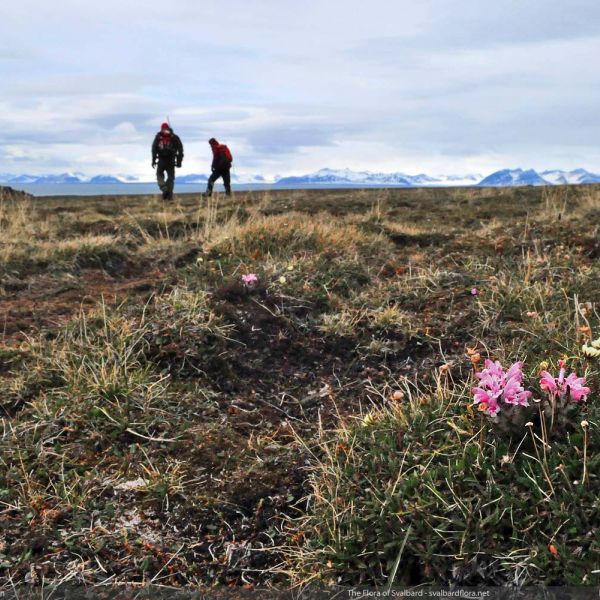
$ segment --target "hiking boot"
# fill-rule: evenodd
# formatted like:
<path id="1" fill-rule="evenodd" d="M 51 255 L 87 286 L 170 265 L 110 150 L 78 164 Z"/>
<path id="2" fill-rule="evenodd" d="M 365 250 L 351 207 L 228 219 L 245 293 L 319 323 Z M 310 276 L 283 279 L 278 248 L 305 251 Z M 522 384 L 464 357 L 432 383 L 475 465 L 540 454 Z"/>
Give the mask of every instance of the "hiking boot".
<path id="1" fill-rule="evenodd" d="M 162 198 L 163 200 L 167 200 L 169 196 L 169 194 L 168 190 L 164 190 L 162 193 Z"/>

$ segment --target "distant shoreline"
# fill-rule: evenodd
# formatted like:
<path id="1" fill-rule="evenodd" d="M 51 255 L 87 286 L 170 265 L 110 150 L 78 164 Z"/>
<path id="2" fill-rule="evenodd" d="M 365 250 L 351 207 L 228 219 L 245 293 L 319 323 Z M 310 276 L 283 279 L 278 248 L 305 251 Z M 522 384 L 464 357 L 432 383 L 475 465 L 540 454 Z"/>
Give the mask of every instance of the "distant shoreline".
<path id="1" fill-rule="evenodd" d="M 116 184 L 112 183 L 102 184 L 78 183 L 52 183 L 50 184 L 5 184 L 15 190 L 28 193 L 36 197 L 59 196 L 88 196 L 111 195 L 138 195 L 159 194 L 159 189 L 155 183 L 126 183 Z M 338 189 L 405 189 L 436 188 L 475 187 L 475 186 L 452 186 L 446 185 L 414 186 L 386 184 L 376 184 L 370 185 L 362 183 L 352 184 L 339 183 L 309 184 L 241 184 L 232 184 L 234 192 L 267 191 L 311 189 L 333 190 Z M 201 193 L 206 190 L 206 183 L 175 183 L 175 194 Z M 217 192 L 223 191 L 223 186 L 218 184 L 214 187 Z"/>
<path id="2" fill-rule="evenodd" d="M 118 184 L 110 183 L 105 184 L 73 183 L 62 184 L 58 183 L 48 184 L 0 184 L 0 188 L 11 189 L 17 192 L 23 192 L 37 198 L 56 197 L 79 197 L 156 195 L 160 193 L 155 183 L 122 183 Z M 260 184 L 233 184 L 234 192 L 244 192 L 310 190 L 355 190 L 400 189 L 404 190 L 435 189 L 496 189 L 540 187 L 574 187 L 599 185 L 595 183 L 575 183 L 536 185 L 528 184 L 482 186 L 478 184 L 464 185 L 408 185 L 351 183 L 276 184 L 278 183 Z M 199 194 L 204 192 L 206 188 L 205 184 L 199 183 L 182 183 L 175 186 L 175 194 Z M 216 193 L 224 191 L 222 185 L 216 184 L 215 189 Z"/>

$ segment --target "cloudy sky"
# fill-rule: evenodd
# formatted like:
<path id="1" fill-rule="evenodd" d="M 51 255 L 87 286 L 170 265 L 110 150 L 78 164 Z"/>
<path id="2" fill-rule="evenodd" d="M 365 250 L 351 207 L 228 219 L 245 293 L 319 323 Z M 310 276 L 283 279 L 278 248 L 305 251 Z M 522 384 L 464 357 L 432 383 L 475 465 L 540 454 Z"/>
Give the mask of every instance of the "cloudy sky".
<path id="1" fill-rule="evenodd" d="M 4 5 L 0 29 L 0 172 L 41 174 L 69 171 L 134 175 L 151 178 L 150 143 L 166 115 L 185 143 L 184 173 L 206 173 L 211 158 L 207 138 L 214 136 L 231 146 L 237 173 L 302 174 L 323 167 L 430 173 L 483 173 L 506 167 L 559 168 L 583 167 L 600 173 L 600 27 L 600 3 L 595 0 L 424 0 L 180 0 L 103 0 L 95 4 L 72 0 L 21 0 Z"/>

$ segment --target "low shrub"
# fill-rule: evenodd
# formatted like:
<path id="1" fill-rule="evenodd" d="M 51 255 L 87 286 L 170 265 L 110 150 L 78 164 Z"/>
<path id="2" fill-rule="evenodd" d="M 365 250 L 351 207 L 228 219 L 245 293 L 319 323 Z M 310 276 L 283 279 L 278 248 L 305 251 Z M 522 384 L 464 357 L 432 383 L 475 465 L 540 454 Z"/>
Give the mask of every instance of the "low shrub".
<path id="1" fill-rule="evenodd" d="M 600 423 L 597 401 L 580 407 L 579 423 L 561 439 L 546 442 L 539 424 L 523 426 L 520 436 L 499 436 L 482 414 L 470 405 L 469 389 L 438 382 L 437 389 L 394 395 L 383 409 L 368 414 L 360 421 L 346 423 L 330 436 L 323 435 L 316 447 L 310 448 L 313 457 L 307 515 L 292 524 L 296 545 L 290 551 L 300 579 L 349 584 L 389 585 L 392 569 L 401 554 L 394 582 L 399 585 L 427 583 L 583 585 L 599 584 L 600 539 L 597 528 L 600 516 Z"/>

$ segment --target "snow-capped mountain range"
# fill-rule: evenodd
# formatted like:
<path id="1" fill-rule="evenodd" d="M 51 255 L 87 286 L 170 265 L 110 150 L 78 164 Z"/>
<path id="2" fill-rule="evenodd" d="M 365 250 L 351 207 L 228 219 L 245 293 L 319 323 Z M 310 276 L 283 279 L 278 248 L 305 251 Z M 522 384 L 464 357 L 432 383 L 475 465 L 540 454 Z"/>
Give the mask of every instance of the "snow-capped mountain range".
<path id="1" fill-rule="evenodd" d="M 113 175 L 105 175 L 87 176 L 79 172 L 66 172 L 68 173 L 41 175 L 33 175 L 25 174 L 17 175 L 5 173 L 0 173 L 0 183 L 13 184 L 37 184 L 94 183 L 98 184 L 107 183 L 129 183 L 138 182 L 137 178 L 131 176 L 123 175 L 111 176 Z"/>
<path id="2" fill-rule="evenodd" d="M 409 187 L 437 185 L 475 185 L 481 180 L 482 176 L 477 174 L 471 174 L 463 176 L 447 175 L 442 175 L 434 177 L 425 174 L 409 175 L 401 172 L 387 173 L 364 171 L 353 171 L 349 169 L 337 170 L 326 168 L 311 174 L 300 176 L 294 176 L 278 178 L 275 182 L 275 186 L 282 186 L 316 184 L 374 185 L 372 186 L 388 185 Z"/>
<path id="3" fill-rule="evenodd" d="M 347 169 L 342 170 L 322 169 L 314 173 L 306 175 L 280 178 L 275 181 L 275 186 L 282 186 L 320 184 L 358 185 L 419 187 L 442 186 L 514 186 L 579 184 L 600 183 L 600 175 L 589 172 L 583 169 L 577 169 L 572 171 L 556 170 L 549 170 L 539 173 L 532 169 L 527 170 L 519 169 L 506 169 L 495 172 L 485 177 L 479 174 L 430 176 L 425 174 L 409 175 L 400 172 L 394 173 L 375 173 L 367 171 L 358 172 Z"/>
<path id="4" fill-rule="evenodd" d="M 532 169 L 506 169 L 497 171 L 485 177 L 479 174 L 430 176 L 426 174 L 409 175 L 401 172 L 385 173 L 344 169 L 338 170 L 325 168 L 316 172 L 300 176 L 276 177 L 271 181 L 260 175 L 248 175 L 232 173 L 232 182 L 240 184 L 272 184 L 276 187 L 289 187 L 313 185 L 372 186 L 424 187 L 443 186 L 495 186 L 499 187 L 516 186 L 581 184 L 600 183 L 600 175 L 581 169 L 569 171 L 559 170 L 549 170 L 538 172 Z M 79 172 L 69 173 L 38 175 L 0 173 L 0 184 L 16 185 L 43 184 L 101 184 L 146 183 L 153 179 L 141 179 L 126 175 L 103 175 L 87 176 Z M 189 174 L 177 176 L 177 183 L 204 184 L 209 177 L 205 174 Z"/>
<path id="5" fill-rule="evenodd" d="M 600 183 L 600 175 L 595 174 L 582 169 L 578 169 L 570 171 L 554 170 L 543 171 L 539 173 L 532 169 L 528 170 L 516 169 L 506 169 L 493 173 L 486 177 L 477 184 L 480 186 L 498 186 L 551 185 L 580 184 Z"/>
<path id="6" fill-rule="evenodd" d="M 61 174 L 33 175 L 26 174 L 18 175 L 7 173 L 0 173 L 0 184 L 16 185 L 23 184 L 83 184 L 87 183 L 98 184 L 141 183 L 155 182 L 150 178 L 141 179 L 137 177 L 126 175 L 102 175 L 88 176 L 79 172 L 66 172 Z M 239 176 L 233 172 L 232 177 L 232 181 L 239 183 L 268 183 L 263 176 L 259 175 Z M 177 177 L 177 183 L 207 183 L 208 176 L 204 174 L 190 174 Z"/>

